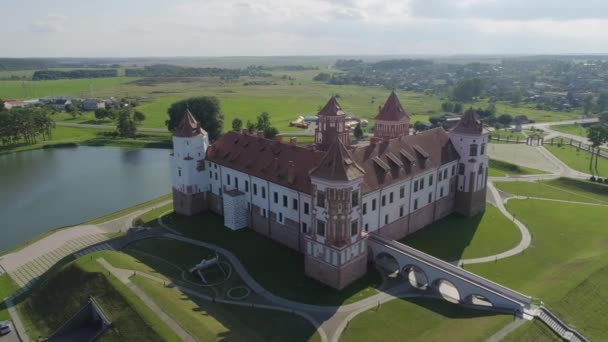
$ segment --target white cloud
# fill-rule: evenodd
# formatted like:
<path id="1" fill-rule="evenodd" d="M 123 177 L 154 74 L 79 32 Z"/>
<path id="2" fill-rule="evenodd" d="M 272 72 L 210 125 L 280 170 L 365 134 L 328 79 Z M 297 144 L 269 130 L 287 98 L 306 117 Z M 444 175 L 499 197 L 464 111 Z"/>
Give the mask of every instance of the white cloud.
<path id="1" fill-rule="evenodd" d="M 54 14 L 50 14 L 29 24 L 29 31 L 33 32 L 44 33 L 48 33 L 61 32 L 65 30 L 64 24 L 67 20 L 67 17 L 63 15 Z"/>

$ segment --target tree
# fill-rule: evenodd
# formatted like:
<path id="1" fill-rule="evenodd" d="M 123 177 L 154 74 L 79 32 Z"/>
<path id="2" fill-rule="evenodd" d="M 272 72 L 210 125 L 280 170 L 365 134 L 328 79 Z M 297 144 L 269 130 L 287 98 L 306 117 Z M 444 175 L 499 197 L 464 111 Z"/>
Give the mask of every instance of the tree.
<path id="1" fill-rule="evenodd" d="M 329 73 L 325 73 L 324 72 L 317 74 L 314 78 L 313 76 L 313 81 L 326 82 L 330 80 L 331 79 L 331 75 Z"/>
<path id="2" fill-rule="evenodd" d="M 602 93 L 600 93 L 596 102 L 596 112 L 602 112 L 608 109 L 608 93 L 604 92 Z"/>
<path id="3" fill-rule="evenodd" d="M 414 129 L 417 131 L 422 131 L 426 130 L 426 126 L 423 122 L 419 121 L 416 121 L 414 124 Z"/>
<path id="4" fill-rule="evenodd" d="M 203 96 L 205 97 L 195 97 L 180 101 L 172 104 L 168 110 L 169 119 L 165 122 L 169 130 L 174 130 L 177 126 L 185 112 L 189 110 L 198 121 L 200 122 L 203 129 L 208 132 L 210 140 L 215 140 L 221 135 L 223 124 L 223 114 L 221 113 L 220 102 L 216 97 Z"/>
<path id="5" fill-rule="evenodd" d="M 361 124 L 359 123 L 358 122 L 353 131 L 353 134 L 356 139 L 360 140 L 364 138 L 364 133 L 361 127 Z"/>
<path id="6" fill-rule="evenodd" d="M 110 114 L 110 110 L 104 108 L 100 108 L 95 110 L 94 115 L 97 120 L 102 120 L 106 118 L 109 118 L 111 113 Z"/>
<path id="7" fill-rule="evenodd" d="M 482 91 L 482 83 L 480 79 L 475 78 L 470 80 L 465 80 L 458 83 L 456 85 L 452 90 L 452 99 L 458 101 L 463 102 L 467 102 L 471 101 L 475 97 L 480 96 Z"/>
<path id="8" fill-rule="evenodd" d="M 441 107 L 444 112 L 453 112 L 454 108 L 454 104 L 451 102 L 446 102 L 448 101 L 441 103 Z"/>
<path id="9" fill-rule="evenodd" d="M 516 106 L 519 105 L 522 99 L 522 93 L 519 87 L 515 89 L 511 95 L 511 103 Z"/>
<path id="10" fill-rule="evenodd" d="M 257 118 L 256 129 L 259 131 L 265 131 L 270 125 L 271 127 L 269 114 L 266 112 L 262 112 Z"/>
<path id="11" fill-rule="evenodd" d="M 133 115 L 133 120 L 138 124 L 139 124 L 146 119 L 146 117 L 144 113 L 140 111 L 135 111 Z"/>
<path id="12" fill-rule="evenodd" d="M 590 170 L 593 174 L 592 165 L 594 156 L 593 149 L 595 149 L 595 170 L 597 174 L 597 166 L 600 150 L 600 146 L 604 143 L 608 141 L 608 128 L 603 125 L 597 125 L 589 128 L 587 136 L 590 141 L 592 145 L 592 149 L 591 153 L 592 153 L 590 160 Z"/>
<path id="13" fill-rule="evenodd" d="M 238 118 L 234 118 L 232 122 L 232 130 L 237 132 L 242 130 L 243 123 L 241 119 Z"/>
<path id="14" fill-rule="evenodd" d="M 454 103 L 453 110 L 454 113 L 461 113 L 463 109 L 462 104 L 460 103 Z"/>
<path id="15" fill-rule="evenodd" d="M 125 137 L 131 138 L 135 138 L 137 129 L 136 124 L 132 117 L 132 111 L 130 108 L 126 108 L 119 111 L 117 118 L 117 131 L 120 136 Z"/>
<path id="16" fill-rule="evenodd" d="M 435 127 L 438 127 L 443 119 L 441 116 L 432 116 L 429 118 L 429 122 Z"/>
<path id="17" fill-rule="evenodd" d="M 600 123 L 605 124 L 603 125 L 608 125 L 608 112 L 604 112 L 599 114 L 599 119 Z"/>
<path id="18" fill-rule="evenodd" d="M 275 127 L 269 126 L 264 130 L 264 134 L 265 138 L 269 139 L 273 139 L 278 135 L 279 131 Z"/>
<path id="19" fill-rule="evenodd" d="M 589 95 L 585 97 L 583 107 L 584 115 L 589 115 L 590 112 L 593 106 L 593 97 L 590 95 Z"/>
<path id="20" fill-rule="evenodd" d="M 255 124 L 250 121 L 251 120 L 247 120 L 246 125 L 245 125 L 248 130 L 250 133 L 254 133 L 255 131 Z"/>
<path id="21" fill-rule="evenodd" d="M 507 114 L 501 114 L 497 119 L 497 121 L 501 124 L 505 126 L 510 126 L 513 121 L 513 117 L 511 115 Z"/>

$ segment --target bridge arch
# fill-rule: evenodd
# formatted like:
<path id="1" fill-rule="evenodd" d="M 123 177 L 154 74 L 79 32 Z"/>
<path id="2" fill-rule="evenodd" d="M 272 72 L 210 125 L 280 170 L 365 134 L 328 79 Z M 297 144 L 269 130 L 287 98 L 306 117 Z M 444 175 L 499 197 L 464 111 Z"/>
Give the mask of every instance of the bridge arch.
<path id="1" fill-rule="evenodd" d="M 416 265 L 412 264 L 409 264 L 402 268 L 402 274 L 409 282 L 411 286 L 421 290 L 425 290 L 429 288 L 429 282 L 428 277 L 424 270 Z"/>
<path id="2" fill-rule="evenodd" d="M 389 253 L 384 252 L 380 252 L 374 256 L 374 262 L 376 266 L 388 272 L 389 275 L 398 276 L 400 273 L 400 266 L 398 261 L 396 257 Z"/>
<path id="3" fill-rule="evenodd" d="M 487 298 L 481 295 L 477 294 L 470 294 L 465 298 L 464 302 L 467 304 L 482 306 L 487 307 L 494 307 L 494 304 Z"/>
<path id="4" fill-rule="evenodd" d="M 450 281 L 444 278 L 440 278 L 435 280 L 434 280 L 432 284 L 432 288 L 436 290 L 439 295 L 446 300 L 450 302 L 456 303 L 460 303 L 462 300 L 460 292 L 456 286 Z"/>

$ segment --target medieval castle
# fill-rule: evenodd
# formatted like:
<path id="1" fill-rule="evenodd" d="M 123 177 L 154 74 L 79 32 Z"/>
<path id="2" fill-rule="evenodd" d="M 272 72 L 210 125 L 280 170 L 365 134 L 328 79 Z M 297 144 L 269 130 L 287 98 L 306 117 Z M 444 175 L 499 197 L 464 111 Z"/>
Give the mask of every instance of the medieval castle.
<path id="1" fill-rule="evenodd" d="M 190 112 L 186 112 L 174 133 L 173 142 L 174 149 L 171 159 L 174 208 L 179 214 L 190 215 L 209 210 L 223 216 L 225 227 L 235 230 L 247 227 L 305 254 L 305 271 L 308 276 L 337 289 L 342 289 L 367 272 L 367 235 L 373 233 L 392 239 L 400 239 L 456 211 L 469 217 L 485 210 L 486 185 L 488 170 L 487 144 L 488 134 L 472 110 L 467 111 L 457 126 L 447 133 L 442 127 L 411 134 L 409 117 L 393 91 L 376 117 L 374 135 L 368 145 L 350 145 L 350 132 L 345 123 L 347 115 L 333 96 L 319 113 L 314 143 L 307 147 L 298 146 L 294 137 L 288 142 L 267 139 L 243 129 L 242 133 L 228 132 L 211 145 L 206 133 Z"/>

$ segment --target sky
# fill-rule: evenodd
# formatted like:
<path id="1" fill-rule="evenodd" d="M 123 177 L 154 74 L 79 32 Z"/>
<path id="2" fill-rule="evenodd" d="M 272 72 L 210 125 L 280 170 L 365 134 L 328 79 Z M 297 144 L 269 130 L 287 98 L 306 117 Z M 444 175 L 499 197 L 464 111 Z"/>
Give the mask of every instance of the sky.
<path id="1" fill-rule="evenodd" d="M 608 53 L 608 0 L 294 0 L 7 0 L 0 0 L 0 57 L 73 57 L 220 56 L 319 55 L 443 55 L 466 54 L 581 54 Z"/>

